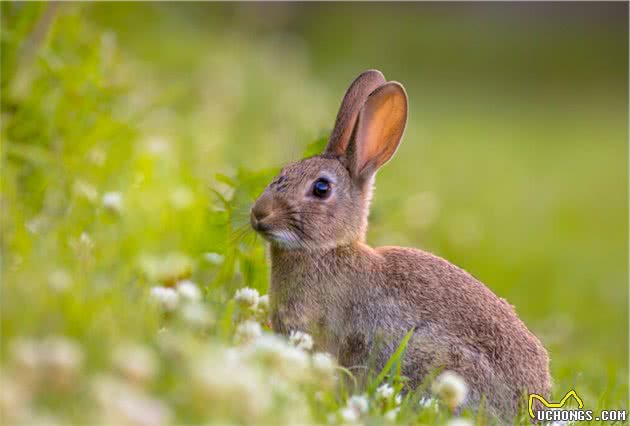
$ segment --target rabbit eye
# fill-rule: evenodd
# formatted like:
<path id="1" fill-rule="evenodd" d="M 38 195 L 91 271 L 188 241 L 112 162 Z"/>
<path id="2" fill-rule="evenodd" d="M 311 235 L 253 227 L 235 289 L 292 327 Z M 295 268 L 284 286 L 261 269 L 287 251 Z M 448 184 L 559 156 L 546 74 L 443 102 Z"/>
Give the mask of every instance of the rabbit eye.
<path id="1" fill-rule="evenodd" d="M 319 178 L 313 183 L 312 193 L 315 197 L 323 199 L 329 195 L 331 187 L 330 183 L 327 179 Z"/>

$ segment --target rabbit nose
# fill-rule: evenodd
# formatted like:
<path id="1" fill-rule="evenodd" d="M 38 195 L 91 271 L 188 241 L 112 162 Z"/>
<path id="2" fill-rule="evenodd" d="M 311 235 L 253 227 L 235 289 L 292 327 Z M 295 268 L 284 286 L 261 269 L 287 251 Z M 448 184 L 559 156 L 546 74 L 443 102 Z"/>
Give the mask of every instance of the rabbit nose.
<path id="1" fill-rule="evenodd" d="M 254 229 L 258 231 L 264 231 L 268 229 L 268 225 L 264 224 L 264 220 L 271 215 L 272 211 L 272 202 L 271 197 L 263 195 L 254 205 L 251 210 L 250 218 L 251 224 Z"/>

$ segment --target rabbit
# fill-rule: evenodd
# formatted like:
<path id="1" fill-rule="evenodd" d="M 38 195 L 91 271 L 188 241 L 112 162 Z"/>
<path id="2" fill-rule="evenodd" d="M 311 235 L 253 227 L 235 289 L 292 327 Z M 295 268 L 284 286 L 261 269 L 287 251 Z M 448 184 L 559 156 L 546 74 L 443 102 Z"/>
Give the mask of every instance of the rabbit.
<path id="1" fill-rule="evenodd" d="M 271 265 L 270 291 L 271 321 L 273 331 L 287 335 L 296 329 L 313 335 L 316 349 L 335 355 L 341 365 L 360 373 L 372 361 L 376 368 L 382 368 L 410 329 L 414 330 L 405 352 L 402 373 L 415 388 L 439 370 L 450 370 L 464 378 L 470 388 L 464 405 L 476 409 L 481 403 L 490 414 L 506 423 L 520 412 L 530 392 L 548 396 L 550 389 L 549 358 L 544 347 L 518 317 L 513 307 L 464 270 L 435 255 L 416 249 L 391 246 L 372 248 L 365 243 L 370 203 L 376 171 L 392 158 L 398 147 L 406 126 L 408 107 L 406 91 L 400 83 L 386 80 L 381 72 L 369 69 L 354 80 L 345 94 L 327 145 L 323 153 L 288 165 L 281 170 L 255 202 L 250 213 L 251 226 L 268 242 Z"/>

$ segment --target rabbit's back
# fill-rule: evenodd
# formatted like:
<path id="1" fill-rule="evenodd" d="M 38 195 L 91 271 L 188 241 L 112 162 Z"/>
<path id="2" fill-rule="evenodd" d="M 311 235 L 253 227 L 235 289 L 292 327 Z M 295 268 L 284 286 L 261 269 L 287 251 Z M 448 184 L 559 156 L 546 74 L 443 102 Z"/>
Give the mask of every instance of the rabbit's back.
<path id="1" fill-rule="evenodd" d="M 444 368 L 458 372 L 469 381 L 472 389 L 471 402 L 477 402 L 483 393 L 498 412 L 516 413 L 518 403 L 526 401 L 524 395 L 528 393 L 549 394 L 550 382 L 547 352 L 539 341 L 517 316 L 514 308 L 467 272 L 441 258 L 420 250 L 396 247 L 383 247 L 373 250 L 378 267 L 371 284 L 382 292 L 381 300 L 398 300 L 398 306 L 390 313 L 416 330 L 407 355 L 407 373 L 414 384 L 421 384 L 427 369 Z"/>

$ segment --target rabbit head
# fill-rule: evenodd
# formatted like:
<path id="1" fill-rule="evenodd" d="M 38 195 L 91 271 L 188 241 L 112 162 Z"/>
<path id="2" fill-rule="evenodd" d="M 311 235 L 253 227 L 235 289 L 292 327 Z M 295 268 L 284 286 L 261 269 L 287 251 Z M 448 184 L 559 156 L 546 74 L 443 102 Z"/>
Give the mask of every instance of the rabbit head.
<path id="1" fill-rule="evenodd" d="M 374 176 L 377 170 L 393 156 L 401 140 L 407 120 L 407 98 L 404 88 L 398 82 L 387 82 L 379 71 L 371 70 L 365 72 L 355 79 L 344 96 L 333 131 L 323 153 L 285 166 L 267 187 L 252 208 L 250 216 L 252 227 L 273 245 L 289 249 L 327 249 L 364 240 Z"/>

